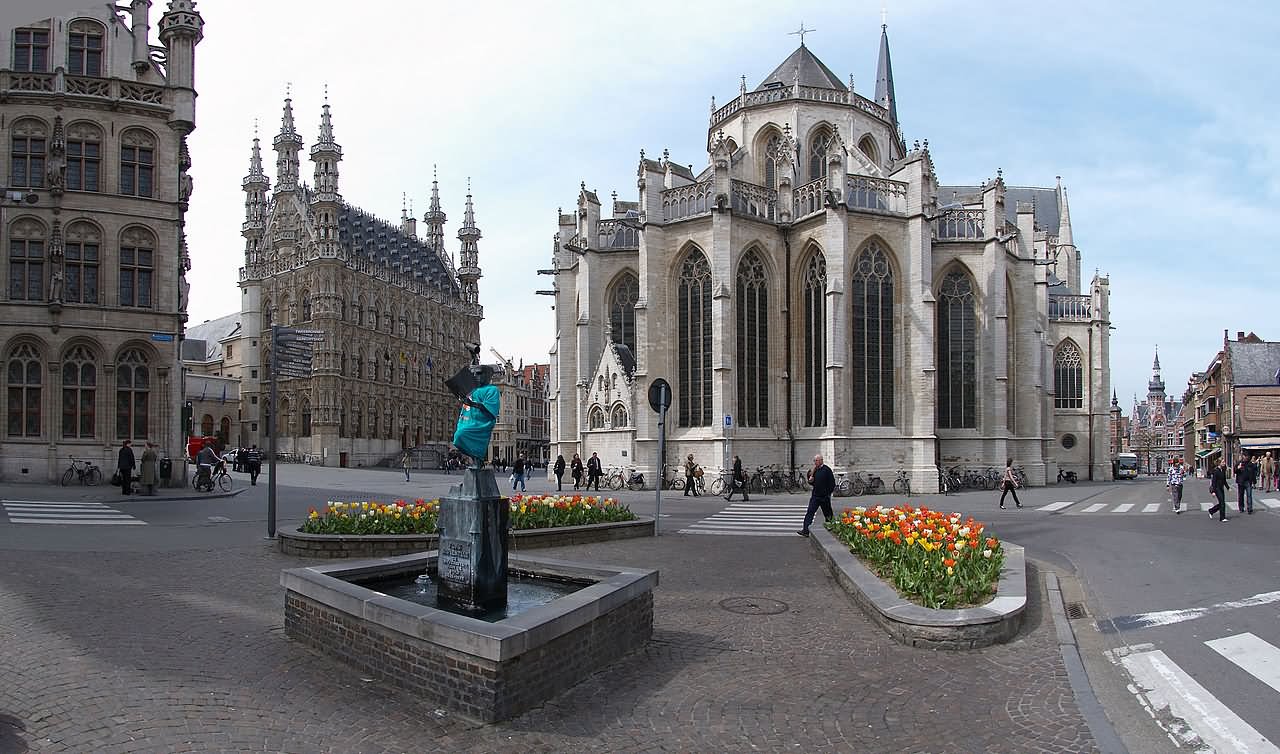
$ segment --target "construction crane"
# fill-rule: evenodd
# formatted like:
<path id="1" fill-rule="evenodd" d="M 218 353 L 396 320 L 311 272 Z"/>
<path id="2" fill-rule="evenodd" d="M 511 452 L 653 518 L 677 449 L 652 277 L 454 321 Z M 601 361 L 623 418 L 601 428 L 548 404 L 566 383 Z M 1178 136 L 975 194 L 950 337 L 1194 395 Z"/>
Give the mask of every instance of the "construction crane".
<path id="1" fill-rule="evenodd" d="M 513 367 L 511 360 L 505 357 L 494 348 L 490 347 L 489 349 L 491 353 L 499 359 L 507 373 L 508 378 L 512 377 Z"/>

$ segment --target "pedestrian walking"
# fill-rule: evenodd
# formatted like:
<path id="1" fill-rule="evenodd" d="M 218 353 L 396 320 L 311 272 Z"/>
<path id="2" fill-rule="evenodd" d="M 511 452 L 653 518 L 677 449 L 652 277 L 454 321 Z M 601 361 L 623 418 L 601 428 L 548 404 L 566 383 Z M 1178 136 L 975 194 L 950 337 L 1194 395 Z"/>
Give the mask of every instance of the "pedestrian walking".
<path id="1" fill-rule="evenodd" d="M 1238 511 L 1253 514 L 1253 487 L 1258 477 L 1258 468 L 1247 453 L 1243 453 L 1241 459 L 1237 464 L 1235 470 L 1235 478 L 1237 486 Z"/>
<path id="2" fill-rule="evenodd" d="M 139 484 L 146 489 L 145 495 L 154 496 L 158 477 L 158 457 L 153 443 L 147 442 L 141 457 Z"/>
<path id="3" fill-rule="evenodd" d="M 802 529 L 797 532 L 800 536 L 807 537 L 811 536 L 809 530 L 817 510 L 821 508 L 825 520 L 830 522 L 834 517 L 831 504 L 831 496 L 835 489 L 835 480 L 833 472 L 823 461 L 823 457 L 819 454 L 813 458 L 813 468 L 810 474 L 812 487 L 811 494 L 805 516 Z"/>
<path id="4" fill-rule="evenodd" d="M 118 456 L 117 470 L 120 478 L 120 482 L 123 494 L 127 495 L 131 493 L 132 481 L 132 474 L 136 464 L 135 457 L 131 447 L 131 441 L 126 439 L 122 443 Z"/>
<path id="5" fill-rule="evenodd" d="M 699 496 L 696 485 L 696 474 L 699 469 L 697 463 L 695 462 L 693 454 L 689 454 L 684 464 L 685 474 L 686 479 L 685 482 L 684 496 L 689 496 L 691 491 L 693 496 Z"/>
<path id="6" fill-rule="evenodd" d="M 1226 518 L 1225 495 L 1225 490 L 1229 488 L 1227 477 L 1227 464 L 1224 457 L 1210 474 L 1210 485 L 1209 490 L 1212 495 L 1217 498 L 1217 504 L 1210 508 L 1208 517 L 1213 518 L 1215 512 L 1219 513 L 1219 521 L 1224 522 L 1230 519 Z"/>
<path id="7" fill-rule="evenodd" d="M 999 502 L 999 509 L 1005 509 L 1004 501 L 1007 494 L 1012 493 L 1015 504 L 1017 508 L 1022 508 L 1021 504 L 1016 493 L 1016 489 L 1019 485 L 1012 467 L 1013 459 L 1007 459 L 1006 468 L 1002 476 L 1001 486 L 1002 492 Z"/>
<path id="8" fill-rule="evenodd" d="M 239 447 L 235 452 L 234 458 L 233 471 L 240 472 L 246 472 L 246 460 L 247 452 L 245 448 Z"/>
<path id="9" fill-rule="evenodd" d="M 749 501 L 746 478 L 739 455 L 734 455 L 734 460 L 728 494 L 726 496 L 726 500 L 731 500 L 735 491 L 741 490 L 744 501 Z"/>
<path id="10" fill-rule="evenodd" d="M 562 484 L 566 466 L 565 460 L 562 454 L 559 454 L 554 464 L 553 471 L 557 481 L 557 491 L 562 491 Z"/>
<path id="11" fill-rule="evenodd" d="M 584 474 L 584 466 L 579 454 L 574 453 L 571 465 L 571 472 L 574 482 L 574 490 L 579 489 L 582 483 Z"/>
<path id="12" fill-rule="evenodd" d="M 526 492 L 526 478 L 528 473 L 529 465 L 525 458 L 525 453 L 520 453 L 517 457 L 512 466 L 512 492 L 516 490 L 518 484 L 522 493 Z"/>
<path id="13" fill-rule="evenodd" d="M 1171 460 L 1167 473 L 1167 487 L 1171 497 L 1174 513 L 1179 515 L 1182 511 L 1181 504 L 1185 471 L 1180 460 L 1176 458 Z"/>
<path id="14" fill-rule="evenodd" d="M 1275 481 L 1276 465 L 1276 461 L 1273 457 L 1272 451 L 1268 450 L 1264 455 L 1259 464 L 1262 483 L 1265 492 L 1272 492 L 1276 487 Z"/>
<path id="15" fill-rule="evenodd" d="M 256 485 L 256 481 L 260 473 L 262 456 L 261 452 L 255 444 L 246 453 L 246 467 L 251 479 L 251 485 Z"/>
<path id="16" fill-rule="evenodd" d="M 602 465 L 597 453 L 593 452 L 591 457 L 587 462 L 587 481 L 586 485 L 587 489 L 591 489 L 593 484 L 596 491 L 599 491 L 599 481 L 602 475 Z"/>

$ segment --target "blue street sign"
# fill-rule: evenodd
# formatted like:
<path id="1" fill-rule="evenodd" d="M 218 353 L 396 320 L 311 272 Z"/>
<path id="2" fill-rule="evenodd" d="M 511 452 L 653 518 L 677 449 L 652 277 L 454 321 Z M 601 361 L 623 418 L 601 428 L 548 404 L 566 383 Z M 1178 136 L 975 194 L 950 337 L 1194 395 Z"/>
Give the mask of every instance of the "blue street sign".
<path id="1" fill-rule="evenodd" d="M 724 415 L 724 427 L 732 427 L 732 415 Z"/>
<path id="2" fill-rule="evenodd" d="M 172 334 L 162 333 L 154 333 L 150 336 L 153 341 L 164 342 L 171 342 L 174 340 L 174 336 Z"/>

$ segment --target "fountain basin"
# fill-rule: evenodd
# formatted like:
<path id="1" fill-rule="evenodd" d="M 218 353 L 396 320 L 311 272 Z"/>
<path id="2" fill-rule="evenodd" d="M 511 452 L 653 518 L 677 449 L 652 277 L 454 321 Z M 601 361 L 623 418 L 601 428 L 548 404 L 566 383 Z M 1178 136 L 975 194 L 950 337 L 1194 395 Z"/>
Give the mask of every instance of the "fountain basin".
<path id="1" fill-rule="evenodd" d="M 574 583 L 582 588 L 516 615 L 491 622 L 392 597 L 362 584 L 377 580 L 393 580 L 435 570 L 438 554 L 433 552 L 284 570 L 280 582 L 286 588 L 285 634 L 372 676 L 414 692 L 425 700 L 472 719 L 489 722 L 507 719 L 549 700 L 605 666 L 643 646 L 652 635 L 653 593 L 659 572 L 525 556 L 509 557 L 509 570 L 516 575 Z"/>

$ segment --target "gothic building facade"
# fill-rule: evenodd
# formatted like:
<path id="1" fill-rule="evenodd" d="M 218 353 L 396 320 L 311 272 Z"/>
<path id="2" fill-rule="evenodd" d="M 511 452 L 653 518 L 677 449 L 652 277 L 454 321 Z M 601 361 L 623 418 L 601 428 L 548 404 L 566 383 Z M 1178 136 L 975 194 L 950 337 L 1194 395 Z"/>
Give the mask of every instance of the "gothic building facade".
<path id="1" fill-rule="evenodd" d="M 1167 395 L 1157 350 L 1154 357 L 1151 377 L 1145 402 L 1139 402 L 1136 395 L 1128 426 L 1129 433 L 1128 444 L 1130 451 L 1138 454 L 1140 469 L 1147 473 L 1164 473 L 1171 458 L 1184 456 L 1184 427 L 1178 419 L 1183 407 L 1182 400 Z"/>
<path id="2" fill-rule="evenodd" d="M 469 188 L 462 225 L 457 234 L 461 244 L 457 267 L 446 249 L 438 183 L 433 180 L 429 211 L 424 214 L 425 238 L 417 235 L 416 220 L 403 211 L 399 225 L 386 222 L 345 201 L 339 192 L 339 164 L 344 156 L 335 138 L 328 102 L 322 108 L 318 139 L 308 153 L 314 165 L 312 186 L 304 185 L 299 176 L 302 141 L 295 128 L 291 99 L 285 99 L 281 131 L 273 138 L 277 172 L 273 185 L 264 172 L 259 140 L 254 138 L 249 171 L 242 184 L 246 199 L 244 267 L 240 270 L 240 333 L 234 346 L 241 360 L 242 436 L 250 444 L 267 445 L 271 325 L 324 331 L 324 342 L 315 344 L 311 377 L 280 377 L 276 426 L 278 450 L 320 457 L 325 465 L 371 465 L 409 448 L 419 448 L 428 464 L 447 450 L 459 407 L 442 382 L 468 361 L 462 341 L 478 342 L 482 308 L 479 303 L 478 229 Z"/>
<path id="3" fill-rule="evenodd" d="M 204 22 L 192 0 L 171 0 L 157 23 L 159 47 L 151 45 L 151 0 L 96 5 L 82 12 L 65 0 L 8 4 L 0 12 L 0 168 L 4 190 L 0 205 L 5 285 L 0 298 L 0 356 L 4 361 L 6 420 L 0 444 L 0 471 L 6 479 L 54 480 L 69 466 L 68 455 L 112 465 L 121 440 L 153 441 L 170 457 L 182 457 L 180 344 L 186 319 L 189 260 L 183 229 L 192 187 L 187 137 L 195 127 L 194 61 Z"/>
<path id="4" fill-rule="evenodd" d="M 706 134 L 707 165 L 696 172 L 663 152 L 661 160 L 639 155 L 636 202 L 616 199 L 605 217 L 597 194 L 582 185 L 572 214 L 560 214 L 553 255 L 557 333 L 551 356 L 552 455 L 599 452 L 606 463 L 637 466 L 650 475 L 657 466 L 658 425 L 645 397 L 653 379 L 666 378 L 675 392 L 667 432 L 667 463 L 691 453 L 707 468 L 727 467 L 736 453 L 749 465 L 805 466 L 818 451 L 838 470 L 868 470 L 890 479 L 901 468 L 911 475 L 913 489 L 936 490 L 940 466 L 1001 466 L 1011 457 L 1037 485 L 1066 467 L 1086 478 L 1109 479 L 1109 280 L 1097 274 L 1084 285 L 1064 187 L 1010 188 L 999 174 L 977 186 L 942 186 L 926 143 L 906 145 L 899 128 L 887 35 L 882 29 L 875 97 L 864 97 L 830 71 L 803 43 L 752 91 L 744 78 L 735 98 L 712 111 Z"/>

